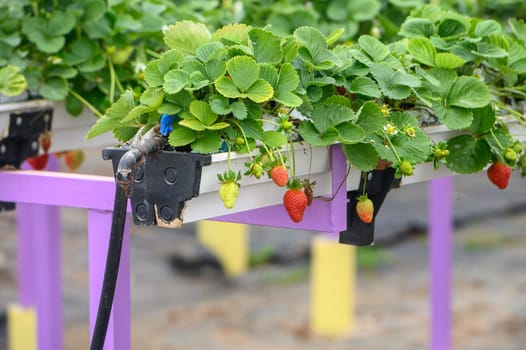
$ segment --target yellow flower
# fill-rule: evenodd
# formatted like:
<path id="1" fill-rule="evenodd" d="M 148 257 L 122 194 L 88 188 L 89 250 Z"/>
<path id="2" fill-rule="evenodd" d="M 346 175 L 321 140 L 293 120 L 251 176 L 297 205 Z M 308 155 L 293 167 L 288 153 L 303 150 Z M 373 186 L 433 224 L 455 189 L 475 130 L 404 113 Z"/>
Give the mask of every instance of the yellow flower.
<path id="1" fill-rule="evenodd" d="M 391 124 L 389 123 L 385 125 L 384 126 L 383 128 L 386 133 L 390 135 L 396 135 L 398 133 L 398 129 L 394 126 Z"/>
<path id="2" fill-rule="evenodd" d="M 406 126 L 405 128 L 405 132 L 408 137 L 413 138 L 416 136 L 416 132 L 414 128 L 409 126 Z"/>
<path id="3" fill-rule="evenodd" d="M 381 112 L 384 117 L 386 117 L 389 113 L 389 109 L 387 105 L 385 104 L 383 104 L 381 108 Z"/>

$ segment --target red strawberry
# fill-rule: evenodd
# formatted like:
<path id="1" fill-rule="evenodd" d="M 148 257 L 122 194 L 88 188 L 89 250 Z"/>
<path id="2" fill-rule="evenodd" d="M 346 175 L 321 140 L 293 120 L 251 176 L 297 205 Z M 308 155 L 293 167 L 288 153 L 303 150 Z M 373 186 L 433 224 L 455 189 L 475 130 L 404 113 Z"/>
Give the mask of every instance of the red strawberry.
<path id="1" fill-rule="evenodd" d="M 294 179 L 293 181 L 289 182 L 289 188 L 286 192 L 283 198 L 283 202 L 286 209 L 292 221 L 298 223 L 302 220 L 307 204 L 307 198 L 305 194 L 301 189 L 301 185 L 298 179 Z"/>
<path id="2" fill-rule="evenodd" d="M 280 187 L 284 187 L 287 184 L 288 180 L 288 171 L 286 167 L 282 165 L 276 165 L 271 169 L 270 174 L 271 177 L 274 183 Z"/>
<path id="3" fill-rule="evenodd" d="M 75 170 L 80 167 L 84 159 L 84 154 L 82 150 L 73 150 L 67 151 L 64 155 L 64 160 L 69 169 L 74 170 Z"/>
<path id="4" fill-rule="evenodd" d="M 359 217 L 364 223 L 368 224 L 372 222 L 373 220 L 374 209 L 374 205 L 372 201 L 368 198 L 366 194 L 358 197 L 358 201 L 356 207 L 356 211 Z"/>
<path id="5" fill-rule="evenodd" d="M 35 170 L 41 170 L 45 168 L 47 164 L 48 158 L 48 154 L 43 154 L 38 156 L 34 157 L 27 158 L 27 161 L 31 167 Z"/>
<path id="6" fill-rule="evenodd" d="M 511 175 L 511 168 L 499 161 L 495 161 L 487 170 L 487 175 L 490 181 L 494 184 L 500 189 L 502 190 L 506 188 L 508 184 L 509 179 Z"/>
<path id="7" fill-rule="evenodd" d="M 346 88 L 343 86 L 338 86 L 336 87 L 338 94 L 343 95 L 345 95 L 347 92 Z"/>
<path id="8" fill-rule="evenodd" d="M 45 152 L 43 153 L 48 153 L 49 150 L 51 146 L 51 136 L 49 132 L 45 132 L 47 133 L 42 134 L 40 138 L 40 142 L 42 149 Z"/>

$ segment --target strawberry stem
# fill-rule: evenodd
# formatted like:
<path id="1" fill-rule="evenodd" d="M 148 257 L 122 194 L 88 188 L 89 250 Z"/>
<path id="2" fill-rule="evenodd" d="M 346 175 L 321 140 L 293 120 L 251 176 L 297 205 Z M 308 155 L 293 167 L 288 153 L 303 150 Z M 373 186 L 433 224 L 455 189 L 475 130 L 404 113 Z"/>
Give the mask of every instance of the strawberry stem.
<path id="1" fill-rule="evenodd" d="M 401 159 L 396 150 L 390 139 L 387 134 L 383 131 L 382 130 L 383 135 L 387 141 L 390 147 L 390 148 L 395 156 L 398 162 L 401 162 Z"/>
<path id="2" fill-rule="evenodd" d="M 254 160 L 251 153 L 253 152 L 250 150 L 248 140 L 244 131 L 240 124 L 233 120 L 231 122 L 238 127 L 242 135 L 245 142 L 246 147 L 247 145 L 248 155 L 249 157 L 251 162 L 255 161 Z"/>
<path id="3" fill-rule="evenodd" d="M 494 139 L 499 147 L 500 147 L 501 150 L 504 150 L 504 148 L 494 133 L 493 128 L 491 128 L 490 131 L 491 134 Z"/>
<path id="4" fill-rule="evenodd" d="M 362 195 L 365 196 L 366 196 L 366 191 L 367 177 L 367 173 L 365 172 L 362 173 L 363 181 L 363 190 Z"/>

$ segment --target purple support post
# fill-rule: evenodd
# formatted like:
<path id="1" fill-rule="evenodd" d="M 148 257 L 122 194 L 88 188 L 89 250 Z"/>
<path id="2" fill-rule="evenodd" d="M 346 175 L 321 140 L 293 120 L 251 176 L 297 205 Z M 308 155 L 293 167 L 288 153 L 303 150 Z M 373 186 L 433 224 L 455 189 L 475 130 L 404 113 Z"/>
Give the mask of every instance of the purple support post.
<path id="1" fill-rule="evenodd" d="M 332 231 L 327 233 L 328 236 L 337 240 L 339 233 L 347 228 L 347 188 L 346 183 L 347 161 L 340 145 L 333 145 L 331 148 L 331 162 L 332 184 L 332 195 L 333 199 L 330 203 L 330 224 Z"/>
<path id="2" fill-rule="evenodd" d="M 430 281 L 431 297 L 431 350 L 449 350 L 451 347 L 451 304 L 450 300 L 451 288 L 451 250 L 453 225 L 452 208 L 452 178 L 448 177 L 434 180 L 429 183 L 429 211 L 428 215 L 430 242 L 429 248 L 431 277 Z"/>
<path id="3" fill-rule="evenodd" d="M 108 327 L 104 349 L 107 350 L 127 350 L 131 349 L 131 327 L 130 323 L 131 315 L 130 309 L 131 305 L 130 294 L 130 253 L 129 220 L 127 217 L 124 233 L 118 278 L 111 315 Z M 89 276 L 90 288 L 89 292 L 90 316 L 90 335 L 93 334 L 103 280 L 107 255 L 112 218 L 112 212 L 92 209 L 88 210 L 89 260 Z"/>
<path id="4" fill-rule="evenodd" d="M 35 309 L 37 316 L 37 341 L 39 350 L 59 350 L 63 348 L 62 338 L 62 312 L 61 263 L 61 229 L 59 207 L 35 204 L 18 203 L 16 209 L 18 240 L 18 265 L 19 301 L 22 306 Z M 54 157 L 50 157 L 48 163 L 47 170 L 58 170 L 58 160 Z M 51 197 L 57 193 L 49 193 Z"/>

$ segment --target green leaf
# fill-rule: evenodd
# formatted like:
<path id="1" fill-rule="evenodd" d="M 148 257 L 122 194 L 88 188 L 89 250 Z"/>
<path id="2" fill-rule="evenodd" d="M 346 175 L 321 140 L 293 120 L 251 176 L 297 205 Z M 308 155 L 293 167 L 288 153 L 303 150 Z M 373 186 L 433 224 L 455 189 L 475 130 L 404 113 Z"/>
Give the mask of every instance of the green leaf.
<path id="1" fill-rule="evenodd" d="M 221 146 L 221 139 L 217 132 L 211 131 L 204 131 L 198 138 L 198 139 L 191 144 L 192 149 L 196 152 L 206 154 L 218 151 Z"/>
<path id="2" fill-rule="evenodd" d="M 442 123 L 447 127 L 452 130 L 456 130 L 463 129 L 468 127 L 472 124 L 473 120 L 473 113 L 469 110 L 464 108 L 453 106 L 445 107 L 439 104 L 434 104 L 433 108 L 437 116 Z"/>
<path id="3" fill-rule="evenodd" d="M 184 54 L 179 50 L 175 49 L 171 49 L 163 53 L 157 61 L 158 62 L 157 67 L 162 76 L 172 69 L 179 68 L 182 63 L 184 59 Z"/>
<path id="4" fill-rule="evenodd" d="M 20 69 L 16 66 L 11 65 L 7 65 L 7 66 L 0 68 L 0 93 L 9 96 L 15 96 L 21 94 L 27 87 L 27 83 L 24 77 L 20 72 Z"/>
<path id="5" fill-rule="evenodd" d="M 88 22 L 99 20 L 104 14 L 106 10 L 106 5 L 104 1 L 100 0 L 89 0 L 91 1 L 86 1 L 85 4 L 84 13 L 82 19 L 83 21 Z"/>
<path id="6" fill-rule="evenodd" d="M 384 64 L 373 64 L 370 69 L 374 77 L 377 81 L 383 94 L 390 98 L 397 99 L 406 99 L 411 93 L 411 87 L 416 87 L 420 86 L 420 81 L 417 77 L 398 71 L 393 71 L 391 68 Z"/>
<path id="7" fill-rule="evenodd" d="M 434 85 L 429 89 L 437 92 L 444 97 L 446 97 L 457 77 L 457 73 L 453 70 L 449 69 L 435 68 L 428 71 L 428 74 L 439 82 L 438 86 Z"/>
<path id="8" fill-rule="evenodd" d="M 134 17 L 128 14 L 120 14 L 117 18 L 115 24 L 115 29 L 118 31 L 126 31 L 135 32 L 141 30 L 142 26 L 141 22 L 138 22 L 140 21 L 134 19 Z"/>
<path id="9" fill-rule="evenodd" d="M 190 105 L 189 109 L 191 114 L 200 121 L 206 126 L 212 125 L 216 121 L 218 117 L 212 110 L 210 106 L 207 102 L 198 100 L 194 100 Z"/>
<path id="10" fill-rule="evenodd" d="M 364 96 L 375 98 L 381 97 L 381 93 L 377 84 L 371 79 L 367 77 L 357 77 L 352 80 L 350 87 L 350 92 L 358 94 Z"/>
<path id="11" fill-rule="evenodd" d="M 142 93 L 140 97 L 140 101 L 143 105 L 150 106 L 156 106 L 156 108 L 161 105 L 162 102 L 164 98 L 164 93 L 162 89 L 158 87 L 152 87 L 154 88 L 149 88 L 147 89 Z"/>
<path id="12" fill-rule="evenodd" d="M 250 30 L 249 35 L 252 45 L 254 52 L 255 57 L 257 62 L 262 63 L 278 63 L 282 60 L 281 43 L 280 38 L 274 34 L 270 32 L 260 28 L 254 28 Z"/>
<path id="13" fill-rule="evenodd" d="M 432 67 L 435 66 L 435 62 L 436 50 L 434 46 L 429 39 L 425 38 L 415 38 L 410 40 L 408 46 L 408 50 L 413 57 L 418 61 L 424 64 Z"/>
<path id="14" fill-rule="evenodd" d="M 298 74 L 294 68 L 290 63 L 286 63 L 280 68 L 278 80 L 276 88 L 276 92 L 282 93 L 283 92 L 290 92 L 297 89 L 300 80 Z"/>
<path id="15" fill-rule="evenodd" d="M 234 43 L 238 44 L 247 45 L 248 43 L 248 34 L 251 28 L 251 27 L 245 24 L 241 23 L 234 23 L 232 24 L 228 24 L 222 27 L 213 33 L 213 39 L 222 41 L 228 44 Z"/>
<path id="16" fill-rule="evenodd" d="M 347 160 L 355 167 L 359 170 L 363 172 L 367 172 L 372 170 L 376 167 L 378 160 L 379 156 L 374 146 L 368 143 L 359 143 L 355 144 L 346 144 L 342 145 L 342 149 L 345 155 Z"/>
<path id="17" fill-rule="evenodd" d="M 446 166 L 455 172 L 462 174 L 474 173 L 482 170 L 488 163 L 491 159 L 491 155 L 490 148 L 486 141 L 476 139 L 470 135 L 461 135 L 453 138 L 448 141 L 448 145 L 449 155 L 446 159 Z"/>
<path id="18" fill-rule="evenodd" d="M 211 81 L 214 81 L 225 74 L 226 72 L 226 63 L 220 60 L 209 60 L 205 65 L 205 69 L 207 78 Z"/>
<path id="19" fill-rule="evenodd" d="M 182 119 L 184 120 L 180 120 L 179 123 L 180 125 L 195 131 L 202 131 L 206 129 L 205 125 L 198 120 L 196 119 Z"/>
<path id="20" fill-rule="evenodd" d="M 63 65 L 57 65 L 53 67 L 47 72 L 47 76 L 56 76 L 61 77 L 67 80 L 67 79 L 71 79 L 75 77 L 76 76 L 78 72 L 75 68 Z"/>
<path id="21" fill-rule="evenodd" d="M 60 77 L 51 77 L 48 79 L 39 86 L 39 92 L 42 97 L 49 100 L 54 101 L 63 101 L 67 96 L 69 91 L 67 81 Z"/>
<path id="22" fill-rule="evenodd" d="M 454 38 L 463 36 L 468 34 L 469 28 L 470 28 L 469 23 L 467 20 L 459 16 L 456 18 L 446 18 L 442 20 L 438 26 L 438 35 L 443 38 Z"/>
<path id="23" fill-rule="evenodd" d="M 267 146 L 274 147 L 280 147 L 286 144 L 287 143 L 287 139 L 285 135 L 279 132 L 270 130 L 272 131 L 265 131 L 263 136 L 263 140 L 262 140 Z"/>
<path id="24" fill-rule="evenodd" d="M 261 123 L 249 118 L 242 120 L 238 121 L 238 122 L 243 130 L 247 138 L 253 138 L 258 140 L 262 140 L 264 136 L 264 132 Z"/>
<path id="25" fill-rule="evenodd" d="M 171 70 L 164 75 L 164 80 L 163 87 L 166 93 L 170 94 L 174 94 L 179 92 L 184 88 L 190 85 L 189 78 L 189 74 L 183 70 L 177 69 L 173 69 L 175 70 Z"/>
<path id="26" fill-rule="evenodd" d="M 234 83 L 231 78 L 224 76 L 215 81 L 215 86 L 216 88 L 219 93 L 225 97 L 230 98 L 237 98 L 242 96 L 241 92 L 239 90 Z"/>
<path id="27" fill-rule="evenodd" d="M 448 106 L 455 106 L 467 108 L 480 108 L 485 106 L 490 103 L 490 99 L 491 97 L 487 86 L 481 81 L 473 77 L 463 76 L 455 80 L 449 92 L 447 102 Z"/>
<path id="28" fill-rule="evenodd" d="M 422 18 L 409 18 L 402 24 L 400 32 L 403 36 L 410 38 L 425 37 L 429 37 L 433 35 L 434 31 L 434 25 L 432 21 L 428 19 Z"/>
<path id="29" fill-rule="evenodd" d="M 126 142 L 133 138 L 139 130 L 139 128 L 137 127 L 119 127 L 112 130 L 114 136 L 117 140 L 122 142 Z"/>
<path id="30" fill-rule="evenodd" d="M 277 88 L 278 80 L 278 70 L 274 65 L 270 64 L 260 64 L 260 69 L 259 78 L 264 80 L 270 83 L 273 87 L 275 89 Z"/>
<path id="31" fill-rule="evenodd" d="M 374 102 L 371 101 L 367 102 L 361 107 L 357 123 L 364 131 L 367 134 L 373 133 L 379 131 L 383 127 L 384 119 L 383 115 L 379 106 Z"/>
<path id="32" fill-rule="evenodd" d="M 328 128 L 333 127 L 345 122 L 355 120 L 355 115 L 351 108 L 338 104 L 334 104 L 322 103 L 315 106 L 312 113 L 312 120 L 317 130 L 322 134 L 326 132 Z"/>
<path id="33" fill-rule="evenodd" d="M 218 41 L 212 41 L 207 43 L 206 43 L 196 49 L 196 55 L 199 59 L 200 61 L 204 62 L 208 62 L 211 57 L 214 58 L 215 53 L 222 49 L 224 49 L 225 45 Z"/>
<path id="34" fill-rule="evenodd" d="M 271 85 L 267 82 L 261 79 L 259 79 L 250 86 L 246 93 L 246 97 L 253 101 L 257 103 L 261 103 L 269 100 L 273 97 L 274 91 Z"/>
<path id="35" fill-rule="evenodd" d="M 241 101 L 236 101 L 231 104 L 231 109 L 233 114 L 236 119 L 242 120 L 247 118 L 247 108 L 245 104 Z"/>
<path id="36" fill-rule="evenodd" d="M 193 54 L 195 53 L 197 48 L 211 40 L 211 34 L 207 27 L 203 24 L 189 21 L 180 21 L 173 25 L 170 25 L 164 33 L 164 40 L 167 46 L 173 49 L 178 49 L 186 53 Z"/>
<path id="37" fill-rule="evenodd" d="M 208 126 L 204 126 L 209 130 L 219 130 L 224 129 L 231 126 L 229 123 L 223 122 L 218 122 Z"/>
<path id="38" fill-rule="evenodd" d="M 76 25 L 76 18 L 72 13 L 68 12 L 61 12 L 57 11 L 52 14 L 49 20 L 48 25 L 48 29 L 46 34 L 50 36 L 60 36 L 68 34 Z"/>
<path id="39" fill-rule="evenodd" d="M 146 67 L 144 71 L 144 75 L 145 79 L 149 86 L 153 87 L 157 87 L 163 85 L 164 81 L 164 77 L 163 73 L 161 73 L 158 67 L 159 61 L 160 60 L 154 60 L 152 61 L 146 65 Z"/>
<path id="40" fill-rule="evenodd" d="M 224 115 L 228 114 L 232 112 L 232 109 L 229 103 L 228 99 L 220 95 L 213 95 L 210 99 L 209 103 L 211 108 L 213 112 L 219 115 Z"/>
<path id="41" fill-rule="evenodd" d="M 508 52 L 504 49 L 496 45 L 490 43 L 482 42 L 481 43 L 477 43 L 477 50 L 472 50 L 471 52 L 476 55 L 488 58 L 502 58 L 507 56 Z"/>
<path id="42" fill-rule="evenodd" d="M 512 19 L 509 19 L 508 23 L 513 33 L 523 44 L 526 43 L 526 23 L 522 20 L 514 18 L 510 18 Z"/>
<path id="43" fill-rule="evenodd" d="M 368 21 L 373 19 L 377 15 L 379 11 L 382 6 L 378 0 L 355 0 L 351 1 L 343 1 L 347 5 L 347 9 L 352 18 L 357 21 Z"/>
<path id="44" fill-rule="evenodd" d="M 259 78 L 259 66 L 253 58 L 246 56 L 238 56 L 231 59 L 227 62 L 227 70 L 231 77 L 234 84 L 238 87 L 241 92 L 246 92 L 251 85 Z"/>
<path id="45" fill-rule="evenodd" d="M 502 26 L 497 21 L 493 20 L 483 20 L 479 22 L 478 22 L 475 27 L 474 34 L 476 37 L 482 37 L 491 35 L 496 34 L 500 34 L 502 31 Z"/>
<path id="46" fill-rule="evenodd" d="M 288 107 L 298 107 L 302 105 L 303 101 L 299 96 L 291 92 L 276 92 L 274 95 L 274 100 Z"/>
<path id="47" fill-rule="evenodd" d="M 87 139 L 91 139 L 102 134 L 123 126 L 121 125 L 120 119 L 112 118 L 106 116 L 102 116 L 104 117 L 99 118 L 91 128 L 86 136 Z"/>
<path id="48" fill-rule="evenodd" d="M 300 125 L 298 129 L 299 133 L 305 141 L 313 146 L 326 146 L 330 145 L 334 143 L 338 140 L 339 136 L 339 132 L 333 127 L 329 128 L 323 133 L 319 133 L 314 124 L 309 121 L 303 121 Z"/>
<path id="49" fill-rule="evenodd" d="M 363 141 L 365 137 L 365 131 L 359 126 L 354 124 L 348 123 L 344 123 L 337 126 L 336 127 L 339 133 L 340 137 L 340 141 L 345 144 L 349 144 L 356 143 Z"/>
<path id="50" fill-rule="evenodd" d="M 300 27 L 295 30 L 293 34 L 299 44 L 306 48 L 309 53 L 311 58 L 315 59 L 316 57 L 320 57 L 324 56 L 327 50 L 327 44 L 326 39 L 322 33 L 318 30 L 312 27 Z"/>
<path id="51" fill-rule="evenodd" d="M 120 95 L 119 99 L 107 109 L 104 116 L 113 119 L 117 119 L 120 124 L 120 120 L 124 118 L 135 106 L 133 94 L 133 90 L 129 89 L 124 92 L 124 93 Z"/>
<path id="52" fill-rule="evenodd" d="M 142 105 L 138 105 L 133 108 L 121 121 L 121 123 L 127 123 L 136 121 L 141 116 L 147 113 L 154 111 L 156 109 L 149 106 Z"/>
<path id="53" fill-rule="evenodd" d="M 171 103 L 165 103 L 161 105 L 157 110 L 158 113 L 161 114 L 175 115 L 181 111 L 183 109 L 179 106 L 175 105 Z"/>
<path id="54" fill-rule="evenodd" d="M 359 45 L 362 49 L 366 53 L 376 62 L 381 62 L 385 60 L 390 54 L 389 48 L 382 43 L 377 39 L 369 35 L 362 35 L 358 40 Z"/>
<path id="55" fill-rule="evenodd" d="M 447 52 L 443 52 L 445 53 L 438 53 L 435 58 L 435 61 L 436 67 L 440 68 L 451 69 L 455 69 L 460 67 L 464 65 L 465 61 L 460 57 L 454 54 Z"/>
<path id="56" fill-rule="evenodd" d="M 72 116 L 78 116 L 82 113 L 84 105 L 75 97 L 70 94 L 69 93 L 64 102 L 65 107 L 68 113 Z"/>
<path id="57" fill-rule="evenodd" d="M 495 113 L 492 107 L 488 103 L 488 105 L 482 108 L 474 109 L 473 112 L 473 121 L 469 128 L 472 132 L 479 135 L 488 132 L 494 125 L 496 120 Z"/>
<path id="58" fill-rule="evenodd" d="M 188 145 L 196 140 L 196 132 L 190 129 L 183 127 L 175 127 L 173 131 L 169 135 L 168 141 L 171 146 L 178 147 Z"/>

